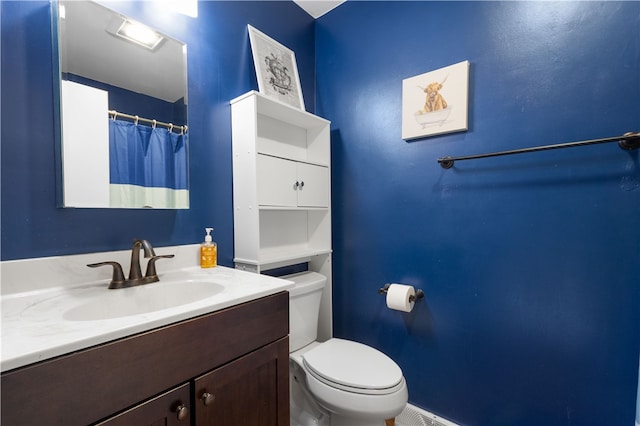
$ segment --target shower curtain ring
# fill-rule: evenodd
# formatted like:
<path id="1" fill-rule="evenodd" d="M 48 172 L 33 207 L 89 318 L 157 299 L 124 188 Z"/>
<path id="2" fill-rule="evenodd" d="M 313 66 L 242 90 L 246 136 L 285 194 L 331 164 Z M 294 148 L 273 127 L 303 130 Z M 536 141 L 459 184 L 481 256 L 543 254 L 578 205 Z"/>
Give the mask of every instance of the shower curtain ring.
<path id="1" fill-rule="evenodd" d="M 169 126 L 169 132 L 172 133 L 173 127 L 174 127 L 172 123 L 170 123 Z"/>
<path id="2" fill-rule="evenodd" d="M 155 129 L 157 124 L 157 120 L 155 119 L 153 119 L 152 122 L 152 128 Z"/>
<path id="3" fill-rule="evenodd" d="M 139 120 L 139 116 L 137 115 L 135 117 L 135 121 L 134 123 L 137 127 Z"/>

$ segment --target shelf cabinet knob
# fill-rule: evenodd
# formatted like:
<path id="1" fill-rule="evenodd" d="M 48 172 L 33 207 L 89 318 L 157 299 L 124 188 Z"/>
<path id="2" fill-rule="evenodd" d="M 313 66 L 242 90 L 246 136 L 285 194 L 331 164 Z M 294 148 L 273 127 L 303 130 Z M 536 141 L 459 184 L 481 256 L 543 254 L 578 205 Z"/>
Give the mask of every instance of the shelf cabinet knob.
<path id="1" fill-rule="evenodd" d="M 189 415 L 189 411 L 188 407 L 184 404 L 180 402 L 176 409 L 177 419 L 180 421 L 188 419 Z"/>
<path id="2" fill-rule="evenodd" d="M 201 397 L 201 399 L 203 403 L 205 406 L 210 406 L 208 405 L 212 404 L 215 399 L 215 395 L 212 394 L 208 392 L 204 392 Z"/>

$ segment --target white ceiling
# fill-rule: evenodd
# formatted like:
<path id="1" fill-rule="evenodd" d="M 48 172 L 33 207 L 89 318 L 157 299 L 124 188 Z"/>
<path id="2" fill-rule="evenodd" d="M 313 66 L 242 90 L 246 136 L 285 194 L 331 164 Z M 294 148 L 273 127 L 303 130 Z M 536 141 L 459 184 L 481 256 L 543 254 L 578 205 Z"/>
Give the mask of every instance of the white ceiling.
<path id="1" fill-rule="evenodd" d="M 292 0 L 302 8 L 310 15 L 314 18 L 318 18 L 346 1 L 347 0 Z"/>

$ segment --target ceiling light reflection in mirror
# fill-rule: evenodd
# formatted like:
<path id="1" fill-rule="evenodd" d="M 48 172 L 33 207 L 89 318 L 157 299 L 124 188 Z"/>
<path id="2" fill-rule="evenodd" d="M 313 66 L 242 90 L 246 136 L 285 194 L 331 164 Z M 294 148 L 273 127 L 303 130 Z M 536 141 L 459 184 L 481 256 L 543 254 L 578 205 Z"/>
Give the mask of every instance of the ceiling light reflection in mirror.
<path id="1" fill-rule="evenodd" d="M 164 37 L 150 28 L 134 21 L 128 20 L 122 20 L 121 24 L 113 34 L 151 50 L 155 50 L 164 39 Z M 110 28 L 106 30 L 110 32 Z"/>

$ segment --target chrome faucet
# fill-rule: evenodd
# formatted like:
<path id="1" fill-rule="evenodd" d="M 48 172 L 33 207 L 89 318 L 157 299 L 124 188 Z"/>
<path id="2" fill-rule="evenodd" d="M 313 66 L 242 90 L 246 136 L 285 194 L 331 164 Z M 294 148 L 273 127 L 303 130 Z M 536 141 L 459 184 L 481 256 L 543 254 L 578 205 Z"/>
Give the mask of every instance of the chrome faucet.
<path id="1" fill-rule="evenodd" d="M 154 250 L 150 243 L 146 240 L 135 239 L 133 245 L 131 255 L 130 269 L 128 279 L 125 279 L 122 267 L 118 262 L 112 261 L 101 262 L 86 265 L 93 268 L 108 265 L 113 266 L 113 274 L 112 279 L 108 288 L 113 289 L 125 288 L 140 285 L 151 283 L 159 281 L 155 266 L 156 260 L 162 258 L 173 258 L 174 254 L 166 255 L 156 255 Z M 140 261 L 140 247 L 144 252 L 144 257 L 149 259 L 146 270 L 145 275 L 142 276 Z"/>

